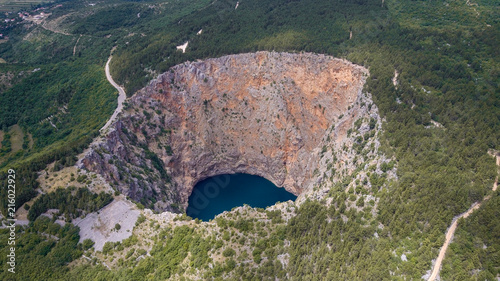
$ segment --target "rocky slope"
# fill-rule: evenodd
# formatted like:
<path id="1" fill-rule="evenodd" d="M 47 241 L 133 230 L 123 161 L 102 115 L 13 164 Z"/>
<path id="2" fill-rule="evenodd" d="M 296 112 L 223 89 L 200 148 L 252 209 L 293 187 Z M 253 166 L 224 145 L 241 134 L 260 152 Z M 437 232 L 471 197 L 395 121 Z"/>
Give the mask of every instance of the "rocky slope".
<path id="1" fill-rule="evenodd" d="M 259 175 L 297 195 L 321 182 L 333 164 L 339 170 L 347 170 L 348 158 L 352 157 L 353 146 L 360 145 L 363 139 L 354 140 L 353 128 L 368 132 L 377 128 L 368 124 L 370 119 L 378 125 L 379 121 L 369 97 L 361 92 L 367 75 L 367 70 L 350 62 L 323 55 L 304 53 L 298 54 L 267 52 L 234 55 L 177 65 L 151 82 L 131 98 L 124 111 L 102 142 L 95 144 L 80 164 L 87 169 L 99 173 L 116 186 L 120 191 L 150 207 L 161 210 L 181 210 L 185 208 L 193 187 L 199 181 L 211 176 L 228 173 L 246 173 Z M 327 154 L 329 159 L 322 159 Z"/>

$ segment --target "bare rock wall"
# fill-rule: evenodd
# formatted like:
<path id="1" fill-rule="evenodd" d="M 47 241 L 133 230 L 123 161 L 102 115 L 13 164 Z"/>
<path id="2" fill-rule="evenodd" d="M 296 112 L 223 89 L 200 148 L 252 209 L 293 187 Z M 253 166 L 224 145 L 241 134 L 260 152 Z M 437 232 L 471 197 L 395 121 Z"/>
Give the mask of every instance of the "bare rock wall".
<path id="1" fill-rule="evenodd" d="M 370 117 L 365 105 L 372 102 L 361 93 L 368 71 L 345 60 L 336 59 L 329 56 L 307 53 L 294 54 L 290 53 L 258 52 L 234 55 L 194 62 L 188 62 L 175 66 L 152 81 L 129 100 L 125 111 L 102 142 L 95 144 L 82 162 L 87 169 L 100 173 L 123 192 L 134 199 L 163 210 L 180 210 L 185 208 L 193 187 L 199 181 L 215 175 L 229 173 L 247 173 L 261 176 L 297 195 L 320 181 L 320 159 L 326 146 L 340 149 L 348 136 L 347 132 L 358 118 Z"/>

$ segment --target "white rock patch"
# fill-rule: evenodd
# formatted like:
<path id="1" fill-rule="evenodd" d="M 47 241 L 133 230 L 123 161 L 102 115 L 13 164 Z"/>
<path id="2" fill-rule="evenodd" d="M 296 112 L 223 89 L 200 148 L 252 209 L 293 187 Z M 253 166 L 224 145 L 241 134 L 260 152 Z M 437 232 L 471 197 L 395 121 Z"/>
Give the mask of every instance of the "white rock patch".
<path id="1" fill-rule="evenodd" d="M 397 85 L 399 84 L 398 80 L 399 72 L 396 70 L 395 70 L 393 79 L 392 80 L 394 86 L 397 90 Z"/>
<path id="2" fill-rule="evenodd" d="M 106 242 L 115 242 L 124 240 L 132 235 L 132 231 L 136 221 L 140 214 L 140 212 L 133 203 L 127 200 L 123 196 L 118 199 L 116 199 L 108 205 L 99 211 L 91 213 L 83 219 L 77 219 L 72 222 L 76 225 L 80 227 L 80 242 L 86 239 L 90 239 L 95 242 L 94 249 L 100 252 Z M 116 224 L 120 224 L 121 228 L 118 230 L 114 229 Z"/>
<path id="3" fill-rule="evenodd" d="M 189 42 L 188 41 L 182 45 L 180 45 L 176 47 L 178 50 L 182 50 L 182 51 L 184 54 Z"/>

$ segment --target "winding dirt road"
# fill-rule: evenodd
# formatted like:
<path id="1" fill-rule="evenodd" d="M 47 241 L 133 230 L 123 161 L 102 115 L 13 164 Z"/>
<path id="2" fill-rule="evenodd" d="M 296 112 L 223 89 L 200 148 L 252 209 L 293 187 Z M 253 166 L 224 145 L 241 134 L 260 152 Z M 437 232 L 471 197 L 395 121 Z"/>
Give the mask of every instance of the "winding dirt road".
<path id="1" fill-rule="evenodd" d="M 113 114 L 107 122 L 100 130 L 100 132 L 104 132 L 116 119 L 119 113 L 122 111 L 123 107 L 123 102 L 124 102 L 126 98 L 126 94 L 123 88 L 118 85 L 113 79 L 110 73 L 110 69 L 109 65 L 112 58 L 112 55 L 110 55 L 105 67 L 106 78 L 113 87 L 117 89 L 119 93 L 118 100 L 118 105 Z"/>
<path id="2" fill-rule="evenodd" d="M 73 51 L 73 56 L 75 56 L 76 52 L 77 45 L 82 36 L 82 35 L 81 33 L 77 40 L 74 46 Z"/>
<path id="3" fill-rule="evenodd" d="M 480 207 L 482 203 L 491 198 L 491 194 L 484 197 L 482 201 L 478 203 L 473 204 L 471 208 L 464 213 L 460 215 L 453 220 L 451 225 L 446 234 L 445 242 L 441 248 L 437 259 L 436 260 L 434 267 L 428 281 L 434 281 L 439 274 L 441 268 L 442 262 L 445 256 L 448 247 L 452 239 L 454 234 L 457 227 L 458 221 L 461 218 L 466 218 L 472 213 Z M 496 158 L 496 164 L 500 167 L 500 154 L 497 153 L 495 156 Z M 497 189 L 498 183 L 498 175 L 492 189 L 494 193 Z"/>

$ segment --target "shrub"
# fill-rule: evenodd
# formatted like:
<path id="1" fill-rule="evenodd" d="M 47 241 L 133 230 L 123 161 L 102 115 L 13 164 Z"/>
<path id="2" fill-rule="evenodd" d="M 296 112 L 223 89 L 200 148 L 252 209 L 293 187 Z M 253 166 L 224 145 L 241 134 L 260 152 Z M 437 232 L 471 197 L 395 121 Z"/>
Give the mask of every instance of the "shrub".
<path id="1" fill-rule="evenodd" d="M 222 252 L 224 253 L 222 253 L 224 257 L 230 257 L 235 255 L 235 250 L 230 247 L 228 247 Z"/>

